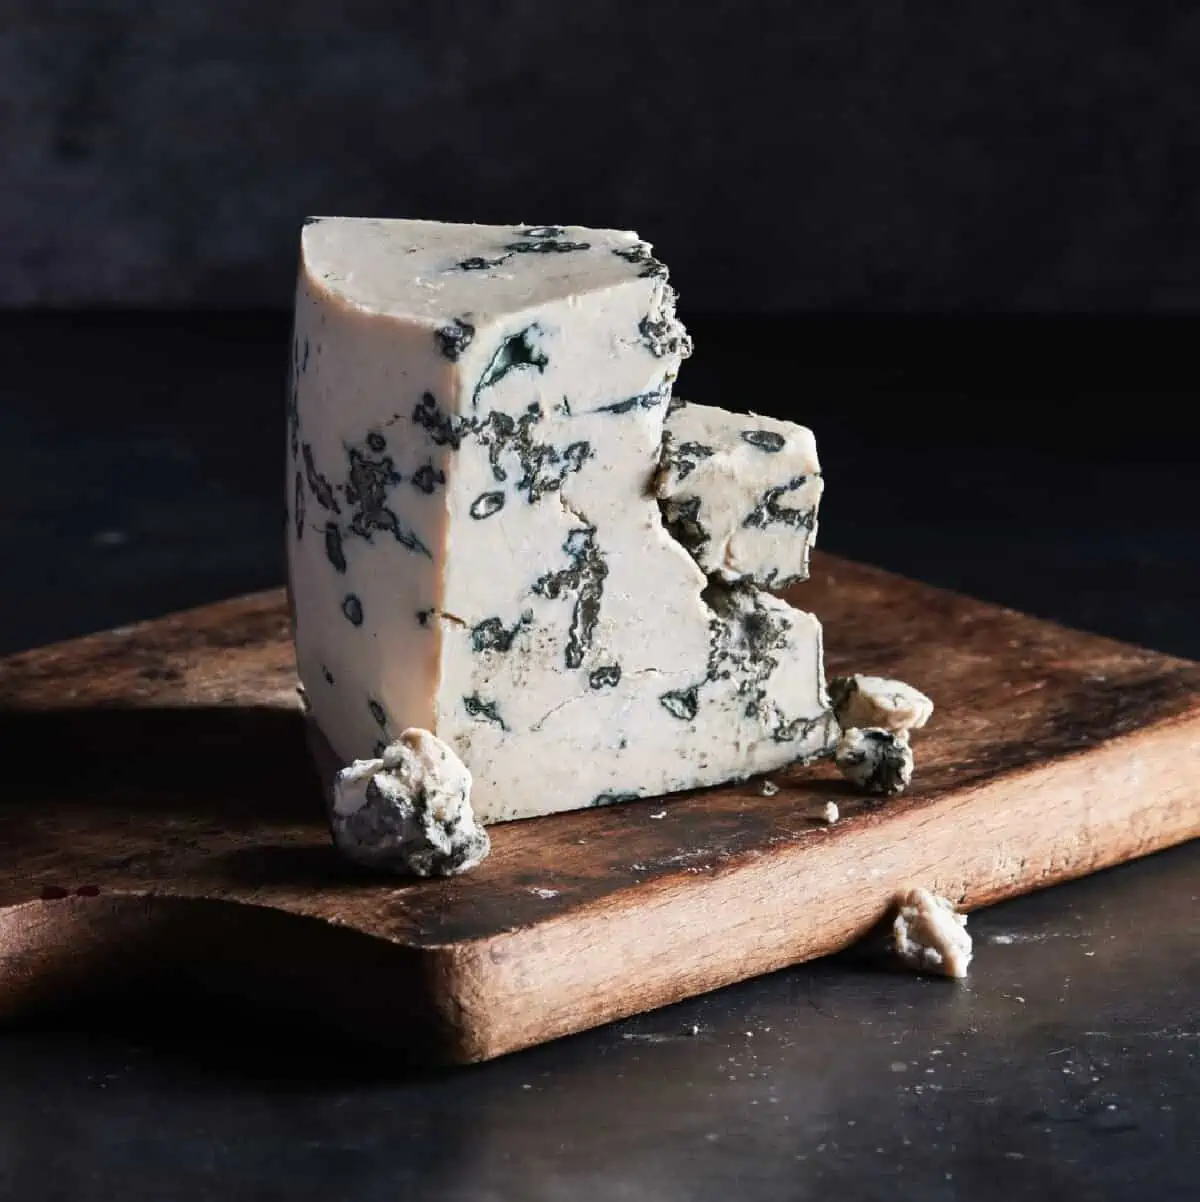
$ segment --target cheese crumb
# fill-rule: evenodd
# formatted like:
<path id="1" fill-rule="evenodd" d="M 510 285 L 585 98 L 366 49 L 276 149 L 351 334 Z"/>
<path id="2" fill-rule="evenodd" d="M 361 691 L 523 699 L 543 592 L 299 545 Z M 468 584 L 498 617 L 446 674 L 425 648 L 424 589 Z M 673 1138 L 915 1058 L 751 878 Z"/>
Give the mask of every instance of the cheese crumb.
<path id="1" fill-rule="evenodd" d="M 933 701 L 923 693 L 902 681 L 869 675 L 855 675 L 835 678 L 828 685 L 829 695 L 840 726 L 845 730 L 853 728 L 880 728 L 899 734 L 924 727 L 933 713 Z"/>
<path id="2" fill-rule="evenodd" d="M 833 825 L 840 819 L 840 813 L 838 805 L 832 801 L 826 801 L 819 811 L 819 818 L 828 825 Z"/>
<path id="3" fill-rule="evenodd" d="M 951 902 L 923 888 L 914 888 L 899 898 L 892 930 L 893 946 L 896 957 L 904 964 L 915 971 L 938 974 L 955 978 L 965 977 L 972 957 L 972 938 L 966 930 L 967 916 L 957 912 Z"/>
<path id="4" fill-rule="evenodd" d="M 890 795 L 898 794 L 910 783 L 914 764 L 913 755 L 907 735 L 876 728 L 853 728 L 845 730 L 835 749 L 834 761 L 844 777 L 866 792 Z"/>
<path id="5" fill-rule="evenodd" d="M 428 731 L 412 727 L 384 749 L 380 758 L 354 761 L 335 777 L 330 819 L 335 844 L 351 860 L 365 866 L 424 877 L 458 875 L 478 865 L 490 852 L 490 839 L 485 829 L 478 824 L 470 804 L 471 773 L 449 746 Z"/>
<path id="6" fill-rule="evenodd" d="M 780 787 L 774 782 L 770 780 L 764 779 L 759 784 L 758 791 L 761 796 L 770 797 L 777 795 L 780 791 Z"/>

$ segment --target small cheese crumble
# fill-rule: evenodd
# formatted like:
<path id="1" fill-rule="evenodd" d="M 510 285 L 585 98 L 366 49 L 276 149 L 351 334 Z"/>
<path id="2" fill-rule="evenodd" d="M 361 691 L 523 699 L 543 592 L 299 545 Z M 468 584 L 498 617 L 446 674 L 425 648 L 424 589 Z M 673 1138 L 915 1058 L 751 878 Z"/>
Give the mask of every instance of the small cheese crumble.
<path id="1" fill-rule="evenodd" d="M 834 762 L 845 778 L 866 792 L 888 795 L 898 794 L 910 783 L 914 765 L 913 754 L 906 735 L 877 728 L 852 728 L 845 730 L 835 749 Z"/>
<path id="2" fill-rule="evenodd" d="M 904 965 L 916 971 L 937 974 L 955 978 L 965 977 L 972 957 L 972 938 L 966 930 L 967 916 L 958 913 L 951 902 L 923 888 L 914 888 L 899 898 L 892 928 L 893 949 L 896 956 Z"/>
<path id="3" fill-rule="evenodd" d="M 764 780 L 759 783 L 758 790 L 760 796 L 767 797 L 771 797 L 777 795 L 780 791 L 780 787 L 774 782 L 770 780 Z"/>
<path id="4" fill-rule="evenodd" d="M 867 675 L 855 675 L 831 679 L 827 689 L 840 726 L 845 730 L 853 728 L 880 728 L 899 734 L 924 727 L 933 713 L 933 701 L 923 693 L 902 681 Z"/>
<path id="5" fill-rule="evenodd" d="M 821 821 L 828 825 L 833 825 L 840 819 L 840 811 L 838 805 L 832 801 L 827 801 L 820 808 L 817 815 Z"/>
<path id="6" fill-rule="evenodd" d="M 427 731 L 410 727 L 376 759 L 356 760 L 338 774 L 334 783 L 330 820 L 335 843 L 349 859 L 366 866 L 424 877 L 458 875 L 478 865 L 490 851 L 490 839 L 485 829 L 478 824 L 470 804 L 471 773 L 448 745 Z"/>

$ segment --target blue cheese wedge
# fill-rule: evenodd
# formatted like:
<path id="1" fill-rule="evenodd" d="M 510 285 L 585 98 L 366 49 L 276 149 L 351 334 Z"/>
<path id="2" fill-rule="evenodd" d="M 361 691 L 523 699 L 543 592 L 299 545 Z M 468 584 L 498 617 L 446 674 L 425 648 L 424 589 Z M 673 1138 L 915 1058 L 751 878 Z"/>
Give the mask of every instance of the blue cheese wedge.
<path id="1" fill-rule="evenodd" d="M 973 941 L 966 929 L 967 917 L 958 913 L 952 903 L 926 889 L 914 888 L 898 898 L 892 928 L 892 943 L 894 954 L 901 963 L 914 971 L 957 978 L 965 977 L 972 957 Z"/>
<path id="2" fill-rule="evenodd" d="M 828 753 L 838 733 L 824 685 L 820 624 L 757 587 L 773 570 L 756 543 L 754 571 L 710 571 L 664 520 L 655 491 L 673 382 L 691 347 L 663 267 L 633 233 L 557 226 L 487 226 L 334 218 L 310 220 L 302 234 L 288 411 L 288 560 L 298 666 L 313 721 L 342 763 L 377 756 L 407 727 L 427 730 L 449 745 L 471 771 L 473 811 L 483 823 L 521 818 L 745 778 Z M 809 445 L 807 432 L 742 417 L 740 427 Z M 732 464 L 727 481 L 740 511 L 748 495 Z M 799 561 L 791 541 L 775 577 L 792 576 Z M 775 463 L 779 453 L 743 441 L 747 454 Z M 778 486 L 774 475 L 755 474 L 752 492 Z M 712 480 L 704 496 L 717 507 L 720 487 Z"/>
<path id="3" fill-rule="evenodd" d="M 704 573 L 778 589 L 808 578 L 810 550 L 815 540 L 823 484 L 814 436 L 808 428 L 768 418 L 727 412 L 718 408 L 676 401 L 667 415 L 655 488 L 669 531 L 690 551 Z"/>
<path id="4" fill-rule="evenodd" d="M 409 729 L 378 758 L 355 761 L 339 773 L 334 783 L 330 819 L 335 843 L 349 859 L 369 867 L 424 877 L 458 875 L 478 865 L 490 851 L 489 835 L 477 822 L 470 803 L 471 773 L 447 745 L 425 730 Z"/>

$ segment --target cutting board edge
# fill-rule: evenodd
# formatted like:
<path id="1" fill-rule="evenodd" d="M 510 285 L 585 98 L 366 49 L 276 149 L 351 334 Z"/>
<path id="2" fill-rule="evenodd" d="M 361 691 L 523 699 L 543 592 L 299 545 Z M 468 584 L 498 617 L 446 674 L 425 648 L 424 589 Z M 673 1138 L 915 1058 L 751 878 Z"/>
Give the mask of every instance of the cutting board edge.
<path id="1" fill-rule="evenodd" d="M 483 1061 L 844 949 L 877 926 L 902 884 L 926 884 L 971 910 L 1164 850 L 1200 836 L 1200 787 L 1174 768 L 1177 755 L 1200 747 L 1200 709 L 1094 746 L 941 796 L 884 823 L 868 813 L 835 826 L 816 848 L 810 839 L 738 856 L 708 874 L 681 871 L 617 891 L 541 922 L 476 938 L 427 944 L 399 939 L 268 901 L 148 888 L 19 900 L 0 908 L 0 957 L 16 990 L 0 989 L 0 1016 L 17 1017 L 51 998 L 144 980 L 181 968 L 167 950 L 207 943 L 211 954 L 188 967 L 190 975 L 220 968 L 232 984 L 222 992 L 279 998 L 282 986 L 300 986 L 304 1013 L 315 1013 L 324 994 L 336 1026 L 396 1029 L 376 1015 L 369 997 L 346 1004 L 345 990 L 326 988 L 340 966 L 382 975 L 390 984 L 375 994 L 412 1001 L 403 1042 L 424 1044 L 427 1060 L 448 1065 Z M 1149 791 L 1161 784 L 1176 804 L 1153 811 L 1132 797 L 1108 799 L 1108 818 L 1070 854 L 1048 840 L 1046 870 L 1037 878 L 945 868 L 850 888 L 840 898 L 846 921 L 814 942 L 794 915 L 832 900 L 805 896 L 795 881 L 840 867 L 839 844 L 851 842 L 855 861 L 881 856 L 906 833 L 946 844 L 966 818 L 1004 812 L 1010 822 L 1034 819 L 1040 806 L 1066 796 L 1084 813 L 1096 801 L 1094 781 L 1123 769 Z M 721 912 L 745 914 L 750 900 L 769 910 L 790 899 L 792 920 L 765 926 L 772 939 L 746 939 L 745 923 L 719 924 Z M 648 913 L 676 935 L 705 928 L 706 940 L 681 961 L 661 939 L 644 947 Z M 1152 822 L 1133 853 L 1103 846 L 1103 831 L 1135 819 Z M 584 964 L 618 963 L 625 987 L 576 970 Z M 254 985 L 245 982 L 247 964 L 265 947 L 272 953 L 255 961 Z M 215 956 L 210 949 L 231 931 L 237 937 Z M 541 992 L 530 997 L 529 978 L 541 981 Z M 1075 836 L 1088 825 L 1062 823 Z M 232 955 L 241 938 L 247 954 Z M 941 864 L 954 857 L 943 847 Z"/>

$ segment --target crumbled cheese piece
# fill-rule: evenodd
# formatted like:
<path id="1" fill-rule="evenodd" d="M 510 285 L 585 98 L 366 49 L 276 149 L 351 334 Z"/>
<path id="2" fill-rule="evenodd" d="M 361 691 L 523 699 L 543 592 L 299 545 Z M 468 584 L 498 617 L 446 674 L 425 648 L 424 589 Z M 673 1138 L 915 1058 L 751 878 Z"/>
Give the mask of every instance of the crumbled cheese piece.
<path id="1" fill-rule="evenodd" d="M 490 851 L 490 836 L 476 821 L 470 803 L 471 773 L 447 745 L 424 729 L 408 729 L 377 758 L 356 761 L 340 772 L 335 780 L 330 817 L 335 843 L 348 858 L 367 866 L 426 877 L 457 875 L 477 866 Z"/>
<path id="2" fill-rule="evenodd" d="M 814 437 L 807 428 L 771 418 L 738 414 L 707 406 L 676 401 L 665 419 L 661 458 L 655 486 L 668 528 L 707 574 L 730 580 L 747 580 L 776 590 L 807 578 L 823 483 Z"/>
<path id="3" fill-rule="evenodd" d="M 844 731 L 835 748 L 835 762 L 842 775 L 866 792 L 892 795 L 900 793 L 910 783 L 914 764 L 913 754 L 906 735 L 898 735 L 881 728 L 852 728 Z"/>
<path id="4" fill-rule="evenodd" d="M 700 409 L 739 444 L 724 489 L 737 511 L 764 490 L 730 540 L 730 572 L 754 561 L 753 578 L 710 575 L 667 525 L 654 490 L 666 422 L 688 421 L 689 405 L 668 416 L 675 377 L 690 348 L 664 268 L 632 232 L 549 226 L 512 227 L 335 218 L 310 221 L 302 233 L 288 410 L 288 561 L 297 661 L 316 727 L 342 763 L 375 755 L 408 726 L 429 730 L 452 747 L 472 773 L 474 813 L 488 824 L 738 780 L 829 754 L 839 733 L 825 690 L 820 623 L 754 583 L 798 570 L 815 527 L 815 483 L 789 492 L 773 468 L 798 450 L 806 471 L 817 472 L 810 433 L 791 424 Z M 723 489 L 711 479 L 704 496 L 716 506 Z"/>
<path id="5" fill-rule="evenodd" d="M 768 779 L 764 779 L 759 784 L 758 791 L 761 796 L 770 797 L 777 795 L 780 791 L 779 785 Z"/>
<path id="6" fill-rule="evenodd" d="M 838 805 L 832 801 L 828 801 L 823 804 L 819 811 L 819 817 L 828 825 L 833 825 L 840 819 L 840 811 Z"/>
<path id="7" fill-rule="evenodd" d="M 900 961 L 913 970 L 960 978 L 965 976 L 972 957 L 972 938 L 966 930 L 967 916 L 958 913 L 951 902 L 923 888 L 914 888 L 898 899 L 892 930 L 894 952 Z"/>
<path id="8" fill-rule="evenodd" d="M 933 701 L 923 693 L 902 681 L 866 675 L 833 678 L 829 684 L 829 695 L 840 725 L 844 729 L 873 727 L 888 730 L 898 734 L 925 727 L 933 711 Z"/>

